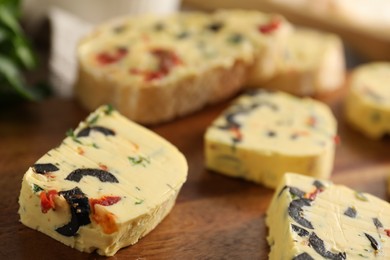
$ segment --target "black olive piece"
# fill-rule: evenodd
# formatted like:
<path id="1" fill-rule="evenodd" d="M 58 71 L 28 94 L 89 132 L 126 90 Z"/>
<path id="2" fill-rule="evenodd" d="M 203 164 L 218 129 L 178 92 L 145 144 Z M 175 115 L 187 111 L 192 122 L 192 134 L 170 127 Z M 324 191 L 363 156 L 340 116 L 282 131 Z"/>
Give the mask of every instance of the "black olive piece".
<path id="1" fill-rule="evenodd" d="M 90 132 L 92 131 L 96 131 L 101 133 L 107 136 L 112 135 L 114 136 L 115 134 L 116 133 L 112 130 L 105 127 L 99 126 L 89 126 L 84 128 L 78 132 L 77 137 L 85 137 L 89 136 Z"/>
<path id="2" fill-rule="evenodd" d="M 299 198 L 301 199 L 298 199 L 291 201 L 288 208 L 288 212 L 290 216 L 291 217 L 298 223 L 304 227 L 311 229 L 314 229 L 310 221 L 309 221 L 303 217 L 302 216 L 302 207 L 305 206 L 311 206 L 311 200 L 303 198 Z"/>
<path id="3" fill-rule="evenodd" d="M 206 28 L 207 29 L 214 32 L 217 32 L 223 28 L 224 24 L 221 22 L 214 22 L 214 23 L 207 25 Z"/>
<path id="4" fill-rule="evenodd" d="M 375 226 L 377 229 L 382 228 L 383 228 L 383 224 L 380 222 L 378 218 L 373 218 L 373 222 Z"/>
<path id="5" fill-rule="evenodd" d="M 66 200 L 69 205 L 71 213 L 71 218 L 70 222 L 61 227 L 57 228 L 56 231 L 61 234 L 68 237 L 75 236 L 77 233 L 80 227 L 91 223 L 89 216 L 90 212 L 90 209 L 88 197 L 77 187 L 67 191 L 62 191 L 58 193 L 63 196 L 64 196 Z"/>
<path id="6" fill-rule="evenodd" d="M 317 180 L 316 179 L 313 183 L 314 186 L 318 189 L 324 189 L 325 187 L 322 182 L 321 182 Z"/>
<path id="7" fill-rule="evenodd" d="M 184 31 L 182 32 L 178 34 L 177 34 L 176 38 L 179 39 L 185 39 L 189 37 L 190 35 L 190 33 L 186 31 Z"/>
<path id="8" fill-rule="evenodd" d="M 268 131 L 267 134 L 268 137 L 275 137 L 277 135 L 275 131 Z"/>
<path id="9" fill-rule="evenodd" d="M 309 254 L 305 252 L 306 253 L 303 253 L 293 258 L 292 260 L 314 260 L 314 258 L 312 258 Z"/>
<path id="10" fill-rule="evenodd" d="M 302 237 L 309 236 L 310 232 L 306 230 L 305 229 L 293 224 L 291 224 L 292 230 L 298 234 L 298 236 Z"/>
<path id="11" fill-rule="evenodd" d="M 77 182 L 81 182 L 79 181 L 85 176 L 92 176 L 97 178 L 102 182 L 119 183 L 118 179 L 112 174 L 110 172 L 100 169 L 87 168 L 83 168 L 81 169 L 77 169 L 71 172 L 65 179 L 66 180 Z"/>
<path id="12" fill-rule="evenodd" d="M 367 238 L 370 242 L 371 243 L 371 247 L 375 250 L 379 250 L 381 249 L 381 245 L 379 244 L 377 240 L 370 235 L 366 233 L 364 233 Z"/>
<path id="13" fill-rule="evenodd" d="M 289 187 L 289 190 L 290 194 L 300 198 L 304 198 L 303 197 L 305 194 L 306 193 L 298 188 L 294 187 Z"/>
<path id="14" fill-rule="evenodd" d="M 278 197 L 280 197 L 283 192 L 288 188 L 289 188 L 286 184 L 280 191 L 278 194 Z"/>
<path id="15" fill-rule="evenodd" d="M 161 22 L 159 22 L 154 25 L 154 30 L 157 31 L 163 31 L 165 28 L 165 24 Z"/>
<path id="16" fill-rule="evenodd" d="M 114 26 L 113 31 L 118 34 L 119 34 L 123 32 L 127 29 L 127 26 L 125 25 L 120 25 L 115 27 Z"/>
<path id="17" fill-rule="evenodd" d="M 34 172 L 40 174 L 45 174 L 50 172 L 54 172 L 59 170 L 60 169 L 53 164 L 49 163 L 45 163 L 43 164 L 34 164 L 33 167 L 32 166 Z"/>
<path id="18" fill-rule="evenodd" d="M 346 211 L 344 212 L 344 216 L 345 215 L 352 218 L 356 218 L 357 213 L 356 209 L 352 207 L 348 207 Z"/>
<path id="19" fill-rule="evenodd" d="M 299 198 L 303 198 L 303 197 L 305 194 L 305 192 L 304 192 L 298 188 L 294 187 L 286 186 L 284 186 L 281 190 L 278 195 L 278 197 L 282 194 L 284 190 L 288 188 L 291 195 L 292 195 Z"/>
<path id="20" fill-rule="evenodd" d="M 312 232 L 309 238 L 309 244 L 316 252 L 322 256 L 327 259 L 337 260 L 341 260 L 346 259 L 346 254 L 345 252 L 335 253 L 329 251 L 325 249 L 324 241 L 320 238 L 313 232 Z"/>

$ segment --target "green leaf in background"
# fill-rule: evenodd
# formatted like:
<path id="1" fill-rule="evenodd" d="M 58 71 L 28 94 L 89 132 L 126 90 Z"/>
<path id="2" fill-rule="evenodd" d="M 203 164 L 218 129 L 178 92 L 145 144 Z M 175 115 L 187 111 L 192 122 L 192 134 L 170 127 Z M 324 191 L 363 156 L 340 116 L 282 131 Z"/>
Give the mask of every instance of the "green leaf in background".
<path id="1" fill-rule="evenodd" d="M 38 94 L 34 92 L 30 89 L 25 87 L 25 83 L 21 74 L 18 68 L 13 61 L 6 57 L 2 55 L 0 55 L 0 82 L 2 83 L 6 83 L 10 86 L 21 96 L 30 100 L 35 100 L 39 99 L 39 98 Z"/>
<path id="2" fill-rule="evenodd" d="M 27 87 L 25 82 L 23 73 L 36 67 L 36 57 L 19 23 L 20 9 L 20 0 L 0 0 L 0 100 L 8 99 L 9 96 L 13 94 L 28 100 L 39 100 L 42 96 L 36 88 Z"/>
<path id="3" fill-rule="evenodd" d="M 36 65 L 36 58 L 31 51 L 31 49 L 29 45 L 25 39 L 19 36 L 15 37 L 14 37 L 12 42 L 15 52 L 16 59 L 19 60 L 23 67 L 27 69 L 33 69 Z"/>

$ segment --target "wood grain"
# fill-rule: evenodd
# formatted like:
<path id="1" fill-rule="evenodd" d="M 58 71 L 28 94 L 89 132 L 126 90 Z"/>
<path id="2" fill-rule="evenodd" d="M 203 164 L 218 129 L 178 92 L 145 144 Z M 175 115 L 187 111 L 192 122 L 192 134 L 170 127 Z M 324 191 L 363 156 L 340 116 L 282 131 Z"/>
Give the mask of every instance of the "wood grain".
<path id="1" fill-rule="evenodd" d="M 211 122 L 229 103 L 225 103 L 209 107 L 197 113 L 170 123 L 152 127 L 153 130 L 177 146 L 185 155 L 189 164 L 189 176 L 178 198 L 176 206 L 164 221 L 152 232 L 133 246 L 121 250 L 111 259 L 267 259 L 268 249 L 266 238 L 267 231 L 264 222 L 264 216 L 274 191 L 246 181 L 227 177 L 204 169 L 203 136 L 206 128 Z M 0 235 L 0 259 L 101 259 L 105 258 L 94 254 L 82 253 L 63 245 L 41 233 L 30 229 L 19 223 L 17 201 L 24 172 L 43 154 L 60 143 L 69 128 L 73 128 L 89 114 L 74 101 L 52 98 L 40 103 L 26 103 L 0 109 L 0 192 L 1 196 Z M 390 146 L 390 140 L 372 141 L 365 139 L 346 124 L 342 117 L 342 99 L 344 91 L 321 98 L 330 104 L 339 121 L 339 131 L 342 141 L 337 148 L 334 173 L 332 178 L 335 182 L 348 185 L 361 191 L 369 192 L 386 200 L 385 177 L 390 170 L 390 158 L 388 154 Z"/>

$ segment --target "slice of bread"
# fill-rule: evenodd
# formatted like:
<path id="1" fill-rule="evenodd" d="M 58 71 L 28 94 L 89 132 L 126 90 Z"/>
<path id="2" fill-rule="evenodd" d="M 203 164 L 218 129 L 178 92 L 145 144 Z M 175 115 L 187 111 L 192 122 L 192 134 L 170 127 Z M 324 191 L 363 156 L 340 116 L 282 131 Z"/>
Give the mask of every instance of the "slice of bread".
<path id="1" fill-rule="evenodd" d="M 92 110 L 105 103 L 110 103 L 129 118 L 143 124 L 157 124 L 194 112 L 209 104 L 215 103 L 233 96 L 242 90 L 244 86 L 273 88 L 300 95 L 312 95 L 336 88 L 342 80 L 344 72 L 341 42 L 336 36 L 300 30 L 295 34 L 293 26 L 280 15 L 263 13 L 256 11 L 232 10 L 221 10 L 214 13 L 184 12 L 163 17 L 153 16 L 126 17 L 107 22 L 83 39 L 78 47 L 79 72 L 74 94 L 87 109 Z M 291 58 L 286 60 L 286 53 Z"/>
<path id="2" fill-rule="evenodd" d="M 91 110 L 104 103 L 111 103 L 127 117 L 144 124 L 154 124 L 170 120 L 178 116 L 182 116 L 197 110 L 208 104 L 217 102 L 232 96 L 238 92 L 247 80 L 247 76 L 255 61 L 255 53 L 252 35 L 257 33 L 261 35 L 257 41 L 269 41 L 268 37 L 273 38 L 280 34 L 287 34 L 283 27 L 290 27 L 289 23 L 282 18 L 278 18 L 279 26 L 271 33 L 262 33 L 260 28 L 272 22 L 275 16 L 254 12 L 248 12 L 251 17 L 245 24 L 247 28 L 238 27 L 222 14 L 180 13 L 167 17 L 145 16 L 133 18 L 124 18 L 109 22 L 101 26 L 83 40 L 78 47 L 79 70 L 77 83 L 75 87 L 75 95 L 85 107 Z"/>

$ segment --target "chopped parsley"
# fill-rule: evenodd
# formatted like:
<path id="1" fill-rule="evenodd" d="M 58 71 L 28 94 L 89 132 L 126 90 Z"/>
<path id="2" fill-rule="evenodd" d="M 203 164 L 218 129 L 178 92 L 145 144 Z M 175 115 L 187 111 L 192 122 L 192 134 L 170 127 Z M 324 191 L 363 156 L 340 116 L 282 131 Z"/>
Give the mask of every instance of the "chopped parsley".
<path id="1" fill-rule="evenodd" d="M 100 115 L 97 115 L 95 116 L 88 121 L 88 124 L 91 125 L 96 124 L 97 120 L 98 122 L 99 116 Z"/>
<path id="2" fill-rule="evenodd" d="M 33 184 L 33 192 L 36 193 L 43 190 L 44 189 L 39 186 L 35 184 Z"/>
<path id="3" fill-rule="evenodd" d="M 137 202 L 136 200 L 135 205 L 139 205 L 143 203 L 144 201 L 144 199 L 141 199 L 137 198 Z"/>
<path id="4" fill-rule="evenodd" d="M 75 134 L 73 129 L 69 129 L 66 133 L 66 136 L 70 137 L 73 141 L 77 143 L 82 144 L 80 141 L 81 140 L 78 140 L 76 135 Z"/>
<path id="5" fill-rule="evenodd" d="M 147 164 L 150 164 L 150 160 L 147 158 L 142 156 L 134 157 L 128 156 L 128 160 L 133 164 L 131 165 L 143 165 L 141 166 L 146 167 Z"/>
<path id="6" fill-rule="evenodd" d="M 111 115 L 112 112 L 116 110 L 115 109 L 111 104 L 107 104 L 106 107 L 105 111 L 103 112 L 107 115 Z"/>

